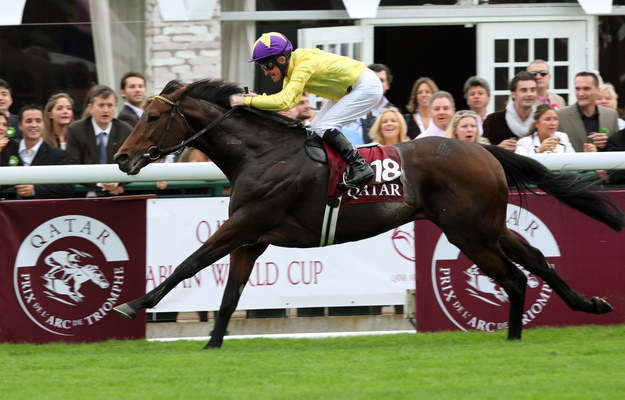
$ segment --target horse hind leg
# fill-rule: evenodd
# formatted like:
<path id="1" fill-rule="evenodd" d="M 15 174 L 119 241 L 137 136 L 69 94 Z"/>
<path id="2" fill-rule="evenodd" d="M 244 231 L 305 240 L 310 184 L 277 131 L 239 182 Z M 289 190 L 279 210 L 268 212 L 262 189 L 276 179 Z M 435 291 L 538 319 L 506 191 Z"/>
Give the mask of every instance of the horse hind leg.
<path id="1" fill-rule="evenodd" d="M 521 339 L 522 327 L 522 319 L 524 310 L 525 296 L 527 282 L 527 278 L 523 272 L 515 266 L 511 260 L 505 255 L 496 243 L 488 245 L 479 239 L 474 238 L 470 241 L 463 243 L 455 243 L 450 239 L 467 257 L 473 261 L 482 272 L 497 282 L 506 293 L 510 302 L 509 315 L 509 319 L 508 340 L 514 340 Z"/>
<path id="2" fill-rule="evenodd" d="M 540 250 L 536 249 L 520 239 L 507 229 L 503 234 L 500 241 L 501 246 L 505 253 L 515 262 L 526 268 L 529 272 L 542 278 L 571 309 L 575 311 L 582 311 L 594 314 L 602 314 L 607 313 L 613 310 L 612 306 L 605 300 L 599 297 L 594 297 L 589 301 L 581 294 L 571 289 L 564 279 L 560 276 L 550 264 Z"/>
<path id="3" fill-rule="evenodd" d="M 217 348 L 221 347 L 231 317 L 235 310 L 246 283 L 248 280 L 257 258 L 269 247 L 265 244 L 258 244 L 252 246 L 242 247 L 232 252 L 230 256 L 230 267 L 226 286 L 217 318 L 209 341 L 204 348 Z"/>

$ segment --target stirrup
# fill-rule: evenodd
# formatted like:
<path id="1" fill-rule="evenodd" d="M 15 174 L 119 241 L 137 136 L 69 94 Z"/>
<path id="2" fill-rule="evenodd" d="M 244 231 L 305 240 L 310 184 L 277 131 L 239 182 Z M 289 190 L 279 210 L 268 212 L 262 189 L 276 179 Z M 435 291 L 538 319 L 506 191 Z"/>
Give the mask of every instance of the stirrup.
<path id="1" fill-rule="evenodd" d="M 348 178 L 347 180 L 348 175 L 347 171 L 352 169 L 350 167 L 344 171 L 342 178 L 342 182 L 341 182 L 337 185 L 339 190 L 349 190 L 355 188 L 360 184 L 365 182 L 369 180 L 373 177 L 374 173 L 371 169 L 371 176 L 366 175 L 357 180 L 356 182 L 348 183 Z"/>

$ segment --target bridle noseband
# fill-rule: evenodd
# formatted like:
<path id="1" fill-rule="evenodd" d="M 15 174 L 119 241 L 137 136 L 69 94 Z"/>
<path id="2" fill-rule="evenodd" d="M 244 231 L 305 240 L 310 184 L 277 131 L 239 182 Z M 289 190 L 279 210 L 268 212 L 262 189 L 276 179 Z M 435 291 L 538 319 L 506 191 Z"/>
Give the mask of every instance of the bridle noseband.
<path id="1" fill-rule="evenodd" d="M 212 128 L 232 113 L 237 108 L 234 107 L 227 111 L 221 116 L 198 132 L 190 137 L 182 141 L 181 143 L 171 147 L 163 149 L 162 146 L 169 131 L 171 124 L 176 112 L 181 116 L 186 126 L 189 133 L 192 131 L 184 115 L 180 110 L 180 100 L 174 102 L 161 96 L 155 96 L 155 100 L 159 99 L 172 106 L 172 110 L 167 123 L 165 130 L 161 136 L 159 143 L 155 146 L 151 146 L 143 155 L 143 157 L 154 161 L 166 154 L 174 152 L 180 152 L 185 148 L 187 144 L 191 142 Z"/>

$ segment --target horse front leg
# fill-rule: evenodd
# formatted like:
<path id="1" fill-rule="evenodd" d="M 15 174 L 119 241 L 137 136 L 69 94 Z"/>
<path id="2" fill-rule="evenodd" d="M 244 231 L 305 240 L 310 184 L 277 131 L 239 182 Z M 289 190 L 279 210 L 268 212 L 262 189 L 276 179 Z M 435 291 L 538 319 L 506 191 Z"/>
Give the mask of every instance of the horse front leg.
<path id="1" fill-rule="evenodd" d="M 204 348 L 217 348 L 221 347 L 230 319 L 235 310 L 244 288 L 257 259 L 266 249 L 269 246 L 265 244 L 259 244 L 251 246 L 243 247 L 237 249 L 230 254 L 230 266 L 228 279 L 215 325 L 209 341 Z"/>
<path id="2" fill-rule="evenodd" d="M 174 288 L 182 281 L 192 277 L 203 269 L 227 255 L 238 247 L 255 243 L 257 236 L 251 234 L 244 222 L 237 222 L 236 218 L 231 217 L 196 251 L 179 265 L 170 276 L 152 290 L 143 296 L 127 303 L 114 307 L 114 311 L 128 318 L 136 318 L 138 310 L 146 308 L 153 308 Z"/>

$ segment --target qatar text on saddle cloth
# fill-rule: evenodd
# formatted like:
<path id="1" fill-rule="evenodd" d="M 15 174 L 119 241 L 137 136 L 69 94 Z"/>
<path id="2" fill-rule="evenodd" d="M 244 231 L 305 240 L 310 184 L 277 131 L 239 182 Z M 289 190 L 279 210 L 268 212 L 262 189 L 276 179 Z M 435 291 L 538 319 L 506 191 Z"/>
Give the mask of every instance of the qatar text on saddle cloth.
<path id="1" fill-rule="evenodd" d="M 393 146 L 379 146 L 364 147 L 357 149 L 373 169 L 375 173 L 374 177 L 368 182 L 354 189 L 342 190 L 337 189 L 337 185 L 343 178 L 343 173 L 346 168 L 346 162 L 336 151 L 324 143 L 328 156 L 328 162 L 330 173 L 327 196 L 327 202 L 342 196 L 341 204 L 351 204 L 381 202 L 402 202 L 404 198 L 403 186 L 400 179 L 402 171 L 401 166 L 401 160 L 397 149 Z"/>

